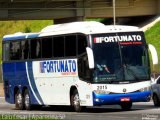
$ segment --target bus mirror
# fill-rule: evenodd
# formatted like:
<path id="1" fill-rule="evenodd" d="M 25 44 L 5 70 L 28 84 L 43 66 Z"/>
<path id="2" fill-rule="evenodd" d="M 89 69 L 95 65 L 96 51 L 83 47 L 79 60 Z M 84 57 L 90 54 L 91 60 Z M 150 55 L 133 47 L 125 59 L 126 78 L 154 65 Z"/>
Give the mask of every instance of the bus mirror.
<path id="1" fill-rule="evenodd" d="M 86 46 L 87 56 L 88 56 L 89 68 L 92 69 L 94 68 L 94 61 L 93 50 L 91 48 L 87 47 Z"/>
<path id="2" fill-rule="evenodd" d="M 148 46 L 151 53 L 153 64 L 154 65 L 158 64 L 158 55 L 156 50 L 154 46 L 150 44 Z"/>

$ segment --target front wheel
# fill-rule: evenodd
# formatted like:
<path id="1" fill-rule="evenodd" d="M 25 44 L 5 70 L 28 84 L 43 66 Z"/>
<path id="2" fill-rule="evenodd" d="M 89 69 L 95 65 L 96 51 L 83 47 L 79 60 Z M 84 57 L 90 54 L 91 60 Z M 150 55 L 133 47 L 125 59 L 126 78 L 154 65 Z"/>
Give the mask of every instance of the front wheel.
<path id="1" fill-rule="evenodd" d="M 28 90 L 26 89 L 24 93 L 24 105 L 26 110 L 31 110 L 31 106 L 32 108 L 31 103 L 30 96 Z"/>
<path id="2" fill-rule="evenodd" d="M 132 102 L 125 102 L 120 104 L 122 109 L 122 110 L 126 111 L 130 110 L 132 106 Z"/>
<path id="3" fill-rule="evenodd" d="M 160 101 L 157 95 L 155 93 L 153 96 L 153 102 L 155 107 L 159 107 L 160 105 Z"/>
<path id="4" fill-rule="evenodd" d="M 74 109 L 76 112 L 80 112 L 82 110 L 82 106 L 80 106 L 80 102 L 79 95 L 77 90 L 74 90 L 73 94 L 71 96 L 71 104 Z"/>

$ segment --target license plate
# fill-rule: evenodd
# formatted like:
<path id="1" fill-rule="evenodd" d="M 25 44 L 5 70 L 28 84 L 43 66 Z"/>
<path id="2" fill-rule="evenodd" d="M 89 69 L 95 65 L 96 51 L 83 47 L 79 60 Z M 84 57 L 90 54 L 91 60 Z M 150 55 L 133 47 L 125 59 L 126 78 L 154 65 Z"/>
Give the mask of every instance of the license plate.
<path id="1" fill-rule="evenodd" d="M 126 98 L 121 98 L 120 101 L 122 102 L 126 102 L 130 101 L 130 98 L 128 97 Z"/>

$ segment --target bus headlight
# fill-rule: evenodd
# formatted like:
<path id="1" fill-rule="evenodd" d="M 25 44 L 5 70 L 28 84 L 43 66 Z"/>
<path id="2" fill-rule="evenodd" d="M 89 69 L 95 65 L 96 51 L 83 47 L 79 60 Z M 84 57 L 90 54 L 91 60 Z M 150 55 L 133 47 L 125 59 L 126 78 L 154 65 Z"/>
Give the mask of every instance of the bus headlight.
<path id="1" fill-rule="evenodd" d="M 145 91 L 150 91 L 151 89 L 151 87 L 149 86 L 147 87 L 142 88 L 138 91 L 144 92 Z"/>
<path id="2" fill-rule="evenodd" d="M 109 91 L 101 90 L 95 90 L 93 91 L 97 94 L 109 94 L 110 92 Z"/>

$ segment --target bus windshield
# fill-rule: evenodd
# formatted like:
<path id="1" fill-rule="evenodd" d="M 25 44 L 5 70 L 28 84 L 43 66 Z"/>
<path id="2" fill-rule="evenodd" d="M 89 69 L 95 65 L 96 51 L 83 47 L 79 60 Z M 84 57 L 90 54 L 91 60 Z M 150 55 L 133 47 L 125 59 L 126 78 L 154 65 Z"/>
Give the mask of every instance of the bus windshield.
<path id="1" fill-rule="evenodd" d="M 149 74 L 149 67 L 148 56 L 148 52 L 147 48 L 145 44 L 141 42 L 137 43 L 139 42 L 112 42 L 108 43 L 102 42 L 103 43 L 95 44 L 93 46 L 94 57 L 95 63 L 95 67 L 93 75 L 94 75 L 94 82 L 99 83 L 106 83 L 125 82 L 134 82 L 146 80 L 149 80 L 150 75 Z"/>

